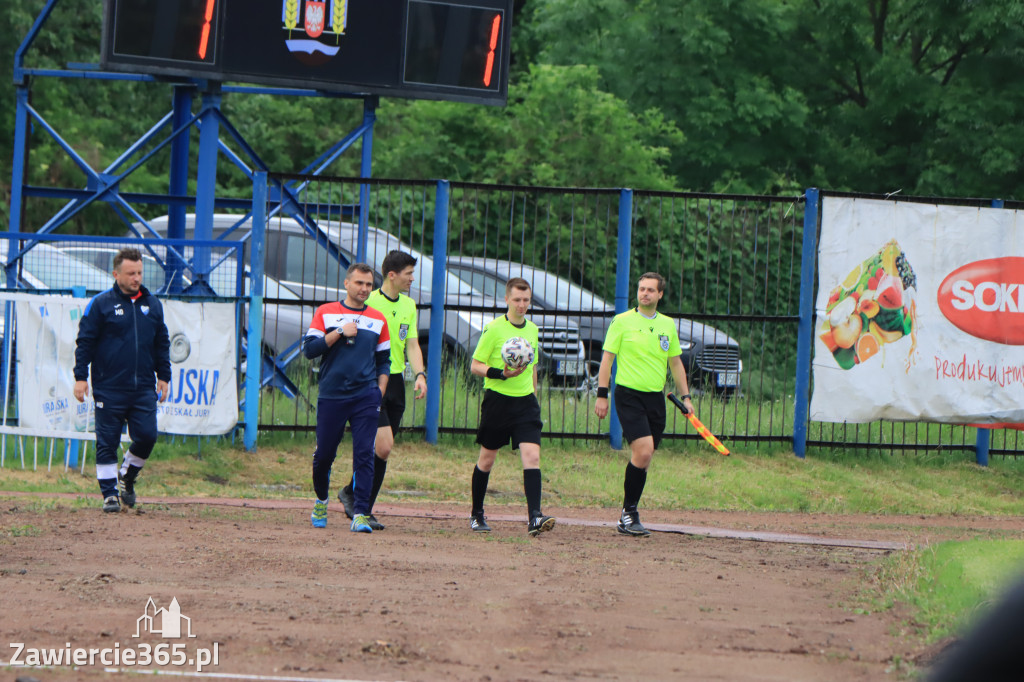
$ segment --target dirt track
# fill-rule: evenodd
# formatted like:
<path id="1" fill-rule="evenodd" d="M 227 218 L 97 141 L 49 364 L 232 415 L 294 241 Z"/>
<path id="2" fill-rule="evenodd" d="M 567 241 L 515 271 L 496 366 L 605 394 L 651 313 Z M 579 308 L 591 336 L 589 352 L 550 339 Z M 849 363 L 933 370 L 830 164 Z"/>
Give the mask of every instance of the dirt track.
<path id="1" fill-rule="evenodd" d="M 206 671 L 310 679 L 406 680 L 667 679 L 712 680 L 897 680 L 894 661 L 912 659 L 920 643 L 900 636 L 897 613 L 857 615 L 855 597 L 866 572 L 886 550 L 762 542 L 662 533 L 646 539 L 622 538 L 609 528 L 564 523 L 535 540 L 525 536 L 525 521 L 496 521 L 491 536 L 471 535 L 464 520 L 398 516 L 412 508 L 382 508 L 386 531 L 366 535 L 350 533 L 337 505 L 333 505 L 327 531 L 311 529 L 307 507 L 284 501 L 275 509 L 149 503 L 138 513 L 105 515 L 94 509 L 39 509 L 38 501 L 23 496 L 0 499 L 0 647 L 16 641 L 35 648 L 128 647 L 165 642 L 156 634 L 132 637 L 149 596 L 162 608 L 176 596 L 197 637 L 187 641 L 187 651 L 219 644 L 219 665 Z M 909 543 L 964 537 L 986 528 L 997 534 L 1018 532 L 1020 519 L 837 517 L 814 515 L 661 512 L 644 514 L 643 521 Z M 109 676 L 99 666 L 30 673 L 39 679 L 99 679 Z M 611 521 L 612 510 L 547 510 L 568 519 Z M 518 508 L 494 508 L 491 518 L 518 515 Z M 465 511 L 438 505 L 439 515 Z"/>

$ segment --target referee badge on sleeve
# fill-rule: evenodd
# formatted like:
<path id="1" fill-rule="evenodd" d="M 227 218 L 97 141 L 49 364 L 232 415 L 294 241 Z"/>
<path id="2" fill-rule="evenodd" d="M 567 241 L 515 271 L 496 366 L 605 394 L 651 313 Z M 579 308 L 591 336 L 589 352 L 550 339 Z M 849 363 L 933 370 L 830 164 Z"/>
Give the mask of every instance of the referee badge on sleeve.
<path id="1" fill-rule="evenodd" d="M 659 339 L 661 350 L 667 352 L 669 349 L 669 335 L 659 335 Z"/>
<path id="2" fill-rule="evenodd" d="M 399 339 L 403 341 L 406 340 L 408 334 L 409 326 L 408 324 L 401 324 L 399 330 Z"/>

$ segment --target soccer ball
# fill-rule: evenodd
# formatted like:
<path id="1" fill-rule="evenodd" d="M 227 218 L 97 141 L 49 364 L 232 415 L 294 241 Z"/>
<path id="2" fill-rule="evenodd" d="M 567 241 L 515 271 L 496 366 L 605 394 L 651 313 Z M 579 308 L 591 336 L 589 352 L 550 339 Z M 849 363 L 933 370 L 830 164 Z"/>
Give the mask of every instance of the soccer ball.
<path id="1" fill-rule="evenodd" d="M 514 369 L 520 369 L 529 365 L 534 360 L 534 351 L 530 343 L 525 339 L 521 337 L 512 337 L 503 344 L 501 352 L 504 362 L 510 367 Z"/>

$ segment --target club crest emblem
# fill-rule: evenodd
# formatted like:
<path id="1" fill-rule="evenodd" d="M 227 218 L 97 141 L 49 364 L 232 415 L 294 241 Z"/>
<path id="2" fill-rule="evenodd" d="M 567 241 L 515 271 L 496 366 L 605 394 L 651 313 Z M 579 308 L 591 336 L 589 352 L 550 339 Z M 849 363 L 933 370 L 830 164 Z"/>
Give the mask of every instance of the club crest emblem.
<path id="1" fill-rule="evenodd" d="M 667 352 L 669 349 L 669 337 L 666 335 L 659 335 L 659 339 L 661 350 Z"/>
<path id="2" fill-rule="evenodd" d="M 408 324 L 401 324 L 399 330 L 399 339 L 403 341 L 406 340 L 408 334 L 409 326 Z"/>
<path id="3" fill-rule="evenodd" d="M 312 66 L 320 65 L 327 62 L 339 52 L 341 38 L 347 29 L 349 0 L 282 0 L 282 28 L 285 32 L 285 43 L 288 50 L 302 63 Z"/>

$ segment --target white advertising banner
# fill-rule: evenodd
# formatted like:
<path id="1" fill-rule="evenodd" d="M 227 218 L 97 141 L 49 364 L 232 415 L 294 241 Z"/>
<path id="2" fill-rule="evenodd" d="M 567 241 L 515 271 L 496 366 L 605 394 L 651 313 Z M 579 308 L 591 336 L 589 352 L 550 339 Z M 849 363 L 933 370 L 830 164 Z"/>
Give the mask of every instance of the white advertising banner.
<path id="1" fill-rule="evenodd" d="M 235 306 L 230 303 L 202 303 L 162 300 L 169 337 L 172 375 L 168 400 L 158 404 L 158 430 L 164 433 L 191 435 L 217 435 L 229 432 L 238 422 L 238 396 L 236 372 Z M 62 438 L 72 433 L 92 434 L 94 430 L 94 407 L 91 394 L 84 403 L 78 403 L 73 396 L 73 367 L 78 325 L 88 300 L 47 296 L 39 296 L 17 302 L 17 344 L 19 425 L 44 437 L 48 433 Z"/>
<path id="2" fill-rule="evenodd" d="M 824 197 L 818 257 L 819 285 L 816 307 L 811 420 L 834 422 L 866 422 L 881 419 L 994 425 L 1024 423 L 1024 237 L 1021 211 L 832 197 Z"/>

